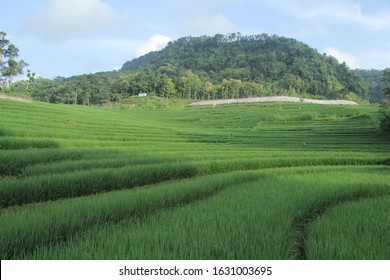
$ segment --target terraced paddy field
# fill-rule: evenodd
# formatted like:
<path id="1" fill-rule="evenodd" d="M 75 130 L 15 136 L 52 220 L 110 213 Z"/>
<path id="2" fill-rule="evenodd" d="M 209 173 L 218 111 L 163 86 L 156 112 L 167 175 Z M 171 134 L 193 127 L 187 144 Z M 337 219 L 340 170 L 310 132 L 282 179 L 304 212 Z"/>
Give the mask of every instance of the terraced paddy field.
<path id="1" fill-rule="evenodd" d="M 159 110 L 137 108 L 131 109 L 89 107 L 57 105 L 35 102 L 31 104 L 0 99 L 0 259 L 11 259 L 264 259 L 390 259 L 390 207 L 390 139 L 379 135 L 377 127 L 377 107 L 372 105 L 346 106 L 282 103 L 243 104 Z"/>

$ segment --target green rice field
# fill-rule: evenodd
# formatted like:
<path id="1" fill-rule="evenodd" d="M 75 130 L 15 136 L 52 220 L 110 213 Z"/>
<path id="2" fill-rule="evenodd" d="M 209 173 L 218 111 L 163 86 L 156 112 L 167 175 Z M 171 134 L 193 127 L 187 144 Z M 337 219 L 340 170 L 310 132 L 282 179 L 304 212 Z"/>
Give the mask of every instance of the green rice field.
<path id="1" fill-rule="evenodd" d="M 0 99 L 0 256 L 1 260 L 24 259 L 48 260 L 53 259 L 171 260 L 292 259 L 385 259 L 390 260 L 390 138 L 378 134 L 378 107 L 374 105 L 345 106 L 292 103 L 269 103 L 192 107 L 176 106 L 164 108 L 90 107 L 41 103 L 22 103 Z"/>

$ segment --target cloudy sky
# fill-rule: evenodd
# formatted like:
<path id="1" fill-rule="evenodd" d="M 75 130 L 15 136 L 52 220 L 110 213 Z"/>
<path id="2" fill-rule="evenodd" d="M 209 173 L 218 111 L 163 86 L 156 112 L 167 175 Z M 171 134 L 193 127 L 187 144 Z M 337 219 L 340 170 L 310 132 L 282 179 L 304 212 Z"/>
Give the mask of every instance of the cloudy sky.
<path id="1" fill-rule="evenodd" d="M 300 40 L 321 52 L 329 54 L 348 64 L 351 68 L 380 69 L 390 67 L 390 0 L 153 0 L 0 0 L 0 31 L 6 32 L 9 38 L 20 50 L 20 57 L 30 64 L 29 68 L 41 76 L 48 78 L 59 76 L 68 76 L 118 69 L 127 61 L 151 51 L 163 48 L 167 42 L 185 36 L 211 35 L 238 32 L 244 35 L 267 33 L 290 37 Z"/>

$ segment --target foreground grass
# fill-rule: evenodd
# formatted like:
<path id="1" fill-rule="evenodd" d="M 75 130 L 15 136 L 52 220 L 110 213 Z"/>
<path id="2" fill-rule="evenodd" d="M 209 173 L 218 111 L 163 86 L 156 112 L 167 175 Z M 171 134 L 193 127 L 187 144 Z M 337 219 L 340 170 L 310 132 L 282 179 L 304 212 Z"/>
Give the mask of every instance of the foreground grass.
<path id="1" fill-rule="evenodd" d="M 192 180 L 192 195 L 202 189 L 215 190 L 209 195 L 202 195 L 202 198 L 190 198 L 187 202 L 172 207 L 166 205 L 156 212 L 143 216 L 133 215 L 125 218 L 118 223 L 112 220 L 102 221 L 86 231 L 80 231 L 70 237 L 67 242 L 41 246 L 21 258 L 44 259 L 224 259 L 291 259 L 297 257 L 296 242 L 299 242 L 300 227 L 320 205 L 324 208 L 358 198 L 390 194 L 390 184 L 381 184 L 390 170 L 386 168 L 360 167 L 330 168 L 299 168 L 228 174 Z M 181 194 L 175 188 L 188 189 L 189 183 L 176 183 L 159 189 L 162 192 L 170 189 L 170 201 Z M 135 213 L 146 213 L 149 203 L 141 202 L 145 206 L 140 206 Z M 387 236 L 387 231 L 383 228 L 377 232 L 380 237 Z M 314 188 L 312 184 L 314 178 L 322 180 Z M 143 191 L 146 198 L 156 188 Z M 83 221 L 83 215 L 80 211 L 76 220 Z M 214 182 L 218 178 L 218 188 Z M 371 253 L 375 254 L 376 250 L 372 249 Z M 325 182 L 328 177 L 334 178 Z M 365 255 L 363 251 L 359 256 Z"/>
<path id="2" fill-rule="evenodd" d="M 366 234 L 373 238 L 359 250 L 352 250 L 352 241 L 337 237 L 334 242 L 344 244 L 333 248 L 327 238 L 335 231 L 326 217 L 345 203 L 367 198 L 382 205 L 390 190 L 388 180 L 390 157 L 390 142 L 379 135 L 377 127 L 377 108 L 373 106 L 328 106 L 308 104 L 262 104 L 236 105 L 199 108 L 164 107 L 159 109 L 151 105 L 150 109 L 122 107 L 104 108 L 55 105 L 40 103 L 27 104 L 0 100 L 0 249 L 1 259 L 251 259 L 334 258 L 374 259 L 388 257 L 372 244 L 386 239 L 388 223 L 380 213 L 377 220 L 384 227 L 376 227 L 375 233 L 365 229 Z M 342 226 L 354 217 L 354 210 L 343 209 L 331 218 Z M 371 224 L 364 222 L 376 213 L 375 207 L 363 206 L 359 218 L 371 228 Z M 366 255 L 368 246 L 373 249 Z"/>
<path id="3" fill-rule="evenodd" d="M 241 184 L 258 177 L 256 174 L 246 173 L 247 174 L 233 173 L 232 174 L 214 175 L 187 182 L 163 185 L 131 192 L 123 191 L 89 197 L 80 198 L 20 209 L 0 215 L 0 221 L 2 225 L 0 229 L 1 259 L 17 258 L 21 255 L 34 249 L 37 245 L 46 244 L 51 246 L 59 242 L 65 241 L 77 233 L 85 231 L 92 226 L 104 224 L 108 225 L 119 222 L 128 217 L 142 219 L 158 211 L 180 206 L 206 197 L 214 194 L 226 187 L 237 184 Z"/>
<path id="4" fill-rule="evenodd" d="M 311 224 L 309 228 L 307 244 L 307 250 L 308 258 L 313 259 L 349 259 L 386 260 L 390 260 L 390 235 L 384 233 L 389 232 L 390 227 L 389 223 L 390 211 L 390 195 L 373 198 L 368 198 L 339 205 L 330 209 L 320 218 Z"/>

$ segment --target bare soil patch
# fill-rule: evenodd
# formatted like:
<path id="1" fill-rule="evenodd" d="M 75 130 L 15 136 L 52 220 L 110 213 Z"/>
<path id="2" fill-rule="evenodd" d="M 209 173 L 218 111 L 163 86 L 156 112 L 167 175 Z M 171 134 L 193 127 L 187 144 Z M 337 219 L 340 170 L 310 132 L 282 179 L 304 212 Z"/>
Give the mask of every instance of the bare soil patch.
<path id="1" fill-rule="evenodd" d="M 281 96 L 275 96 L 273 97 L 259 97 L 251 98 L 231 99 L 215 100 L 211 100 L 195 102 L 188 105 L 191 106 L 198 106 L 213 105 L 213 106 L 225 104 L 248 103 L 252 103 L 275 102 L 285 102 L 308 103 L 316 104 L 331 105 L 359 105 L 355 102 L 346 100 L 324 100 L 310 99 L 293 97 Z"/>

